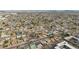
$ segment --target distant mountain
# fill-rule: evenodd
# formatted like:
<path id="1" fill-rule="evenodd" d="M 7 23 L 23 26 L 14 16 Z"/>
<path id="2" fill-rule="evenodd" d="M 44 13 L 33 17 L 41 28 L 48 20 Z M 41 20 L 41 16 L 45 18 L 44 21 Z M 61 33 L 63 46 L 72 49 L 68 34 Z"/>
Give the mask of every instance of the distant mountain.
<path id="1" fill-rule="evenodd" d="M 0 10 L 0 12 L 10 12 L 8 13 L 13 12 L 59 12 L 72 13 L 79 13 L 79 10 Z"/>

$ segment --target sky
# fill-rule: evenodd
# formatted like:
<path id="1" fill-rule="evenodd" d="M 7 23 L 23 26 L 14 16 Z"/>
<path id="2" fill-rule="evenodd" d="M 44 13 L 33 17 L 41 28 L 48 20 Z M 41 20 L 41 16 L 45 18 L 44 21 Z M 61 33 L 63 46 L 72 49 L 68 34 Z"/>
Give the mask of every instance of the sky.
<path id="1" fill-rule="evenodd" d="M 0 0 L 0 10 L 79 10 L 79 1 L 77 0 Z"/>

